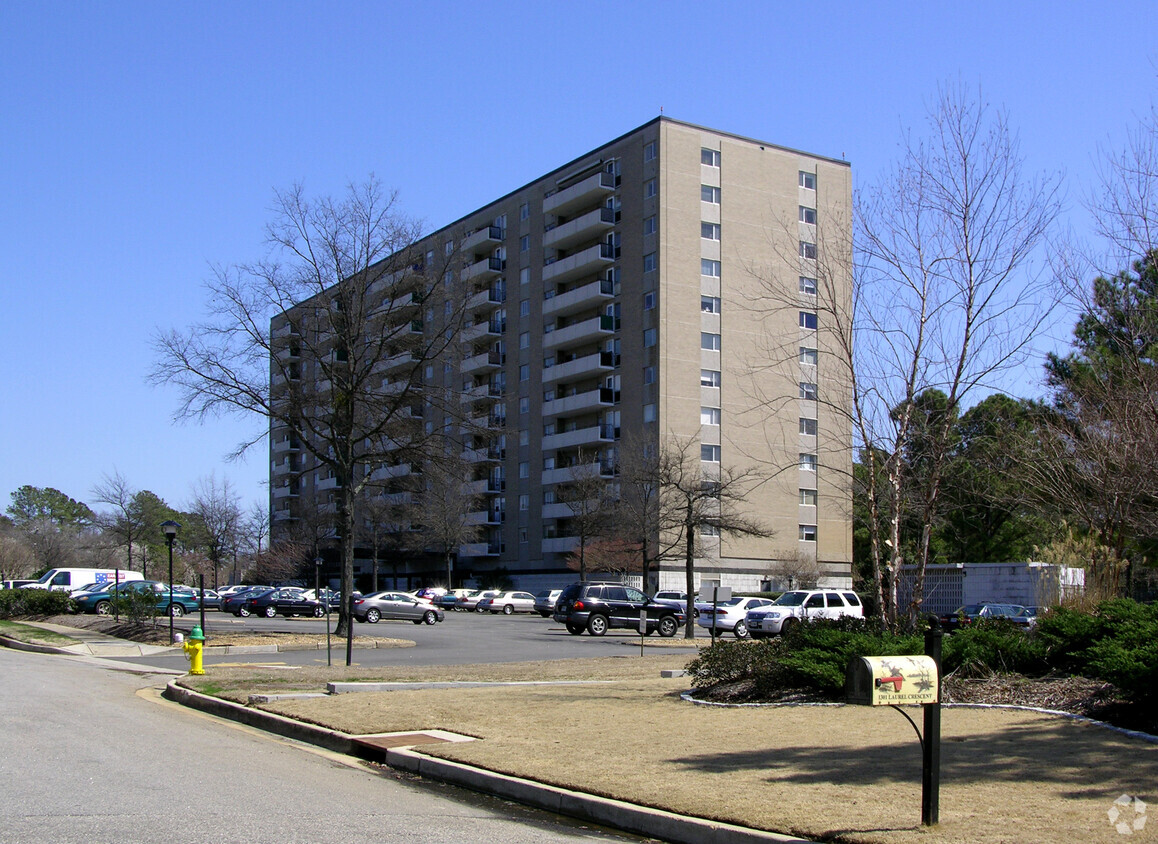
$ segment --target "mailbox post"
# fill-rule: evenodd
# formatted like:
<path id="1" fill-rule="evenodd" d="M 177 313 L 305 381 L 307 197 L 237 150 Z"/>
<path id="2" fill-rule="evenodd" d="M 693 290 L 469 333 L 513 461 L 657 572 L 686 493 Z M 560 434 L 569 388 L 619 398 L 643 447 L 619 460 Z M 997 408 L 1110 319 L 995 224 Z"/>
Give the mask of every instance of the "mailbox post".
<path id="1" fill-rule="evenodd" d="M 924 739 L 922 743 L 923 760 L 922 773 L 922 824 L 927 826 L 939 823 L 940 746 L 941 730 L 941 710 L 940 697 L 942 642 L 943 634 L 939 618 L 935 615 L 929 615 L 929 627 L 925 635 L 925 653 L 936 665 L 936 701 L 923 706 L 924 720 Z"/>
<path id="2" fill-rule="evenodd" d="M 849 703 L 874 706 L 890 706 L 897 709 L 914 726 L 921 744 L 922 758 L 922 824 L 927 826 L 939 823 L 940 739 L 940 675 L 942 630 L 938 618 L 931 616 L 925 639 L 925 656 L 911 656 L 853 657 L 846 670 L 845 698 Z M 924 718 L 923 733 L 905 711 L 898 707 L 902 704 L 922 704 Z"/>

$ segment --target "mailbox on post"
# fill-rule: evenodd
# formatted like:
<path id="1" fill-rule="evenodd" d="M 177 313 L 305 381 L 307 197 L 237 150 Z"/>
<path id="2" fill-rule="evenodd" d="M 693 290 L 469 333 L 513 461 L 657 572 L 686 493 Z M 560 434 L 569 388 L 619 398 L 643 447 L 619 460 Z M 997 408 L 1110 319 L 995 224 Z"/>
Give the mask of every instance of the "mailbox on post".
<path id="1" fill-rule="evenodd" d="M 930 704 L 938 702 L 938 675 L 936 663 L 931 656 L 904 656 L 859 657 L 851 659 L 846 671 L 845 698 L 848 703 L 864 705 L 879 706 L 914 704 Z"/>

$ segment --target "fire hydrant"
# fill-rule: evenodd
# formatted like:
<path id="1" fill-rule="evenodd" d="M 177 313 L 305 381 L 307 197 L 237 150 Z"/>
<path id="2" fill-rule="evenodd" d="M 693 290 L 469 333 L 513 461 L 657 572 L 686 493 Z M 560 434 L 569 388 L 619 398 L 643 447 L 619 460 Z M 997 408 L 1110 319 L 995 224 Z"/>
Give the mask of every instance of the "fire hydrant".
<path id="1" fill-rule="evenodd" d="M 194 626 L 189 636 L 189 641 L 182 642 L 182 647 L 191 666 L 189 673 L 193 675 L 201 675 L 205 673 L 203 667 L 203 645 L 205 637 L 200 626 Z"/>

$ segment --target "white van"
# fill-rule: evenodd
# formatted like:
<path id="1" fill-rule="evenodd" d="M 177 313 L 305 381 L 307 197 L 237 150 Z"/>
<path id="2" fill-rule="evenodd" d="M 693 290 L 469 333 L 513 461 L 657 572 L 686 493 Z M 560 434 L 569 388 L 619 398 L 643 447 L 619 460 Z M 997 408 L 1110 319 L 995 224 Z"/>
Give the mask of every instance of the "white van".
<path id="1" fill-rule="evenodd" d="M 71 591 L 89 583 L 111 583 L 116 581 L 118 576 L 120 582 L 143 580 L 143 576 L 140 572 L 125 570 L 86 568 L 56 568 L 48 571 L 37 581 L 26 585 L 20 588 L 30 588 Z"/>

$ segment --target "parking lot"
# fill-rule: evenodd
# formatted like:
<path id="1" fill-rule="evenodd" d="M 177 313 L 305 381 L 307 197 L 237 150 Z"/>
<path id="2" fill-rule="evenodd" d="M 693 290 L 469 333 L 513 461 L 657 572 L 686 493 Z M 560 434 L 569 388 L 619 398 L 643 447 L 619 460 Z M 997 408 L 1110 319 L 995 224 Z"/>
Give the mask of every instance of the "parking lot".
<path id="1" fill-rule="evenodd" d="M 641 637 L 634 631 L 612 630 L 602 637 L 570 635 L 563 626 L 536 614 L 495 615 L 470 612 L 447 612 L 443 622 L 433 625 L 383 620 L 375 624 L 355 623 L 354 636 L 402 639 L 414 642 L 413 648 L 355 648 L 352 661 L 363 667 L 394 665 L 455 665 L 479 663 L 512 662 L 638 654 Z M 213 640 L 237 631 L 307 634 L 324 643 L 326 636 L 326 619 L 241 617 L 214 611 L 205 611 L 206 671 L 216 664 L 262 663 L 266 664 L 307 665 L 326 664 L 326 649 L 281 651 L 276 653 L 214 655 Z M 644 640 L 649 654 L 662 647 L 665 651 L 691 653 L 697 645 L 685 643 L 680 632 L 676 638 L 662 640 L 653 635 Z M 187 664 L 180 650 L 173 653 L 137 658 L 133 662 L 178 669 Z M 334 663 L 345 662 L 345 639 L 331 634 L 332 656 Z M 177 620 L 177 626 L 186 632 L 200 622 L 196 614 Z M 697 631 L 697 642 L 707 641 L 702 631 Z M 331 632 L 338 618 L 332 615 Z"/>

